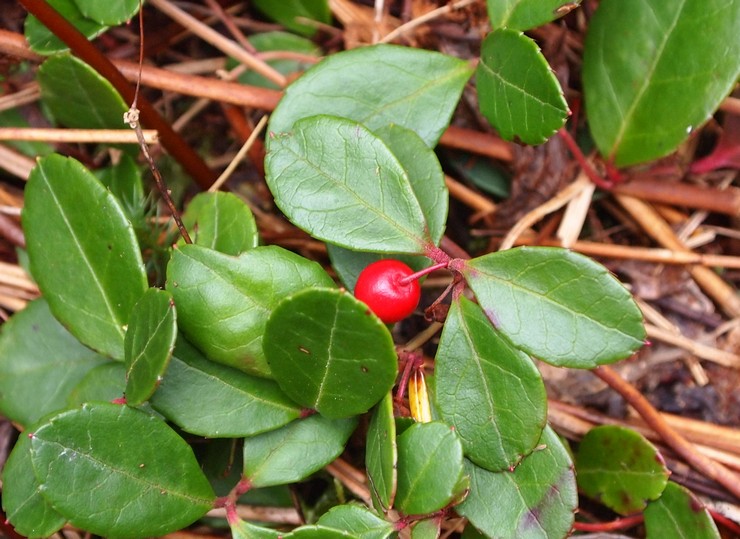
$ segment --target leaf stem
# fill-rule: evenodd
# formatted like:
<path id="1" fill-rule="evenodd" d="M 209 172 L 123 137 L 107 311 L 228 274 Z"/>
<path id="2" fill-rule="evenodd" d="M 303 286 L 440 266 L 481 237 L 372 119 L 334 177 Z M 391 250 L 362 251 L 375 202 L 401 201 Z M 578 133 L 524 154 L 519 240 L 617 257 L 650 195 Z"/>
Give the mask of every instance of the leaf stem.
<path id="1" fill-rule="evenodd" d="M 406 285 L 421 278 L 422 277 L 429 274 L 438 269 L 446 268 L 449 262 L 440 262 L 405 277 L 399 279 L 398 283 L 405 286 Z"/>

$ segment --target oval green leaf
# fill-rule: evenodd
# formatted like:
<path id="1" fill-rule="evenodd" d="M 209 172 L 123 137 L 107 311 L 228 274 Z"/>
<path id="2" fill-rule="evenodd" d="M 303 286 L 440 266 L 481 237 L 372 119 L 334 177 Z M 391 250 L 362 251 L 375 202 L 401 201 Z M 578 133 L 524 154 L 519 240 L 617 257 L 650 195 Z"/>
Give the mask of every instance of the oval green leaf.
<path id="1" fill-rule="evenodd" d="M 56 121 L 68 127 L 77 128 L 124 129 L 123 115 L 129 108 L 109 82 L 84 62 L 69 54 L 60 54 L 48 58 L 39 68 L 37 77 L 40 85 L 42 100 Z"/>
<path id="2" fill-rule="evenodd" d="M 26 308 L 18 312 L 3 324 L 0 336 L 0 413 L 7 418 L 27 427 L 47 414 L 66 408 L 68 397 L 78 382 L 92 369 L 108 360 L 85 347 L 66 330 L 52 315 L 45 300 L 39 299 L 28 304 Z"/>
<path id="3" fill-rule="evenodd" d="M 59 530 L 65 524 L 67 519 L 57 512 L 41 494 L 41 486 L 34 473 L 31 458 L 31 438 L 22 433 L 3 467 L 2 474 L 3 491 L 2 500 L 2 507 L 8 522 L 12 524 L 16 532 L 30 539 L 49 537 Z"/>
<path id="4" fill-rule="evenodd" d="M 488 35 L 482 43 L 481 59 L 476 72 L 476 82 L 481 112 L 498 131 L 502 138 L 510 140 L 516 137 L 526 144 L 541 144 L 565 124 L 569 110 L 558 81 L 535 42 L 520 32 L 507 29 L 498 29 Z"/>
<path id="5" fill-rule="evenodd" d="M 463 296 L 452 304 L 447 317 L 435 361 L 435 399 L 442 418 L 454 427 L 462 442 L 466 457 L 478 465 L 491 471 L 499 471 L 512 468 L 536 446 L 547 419 L 547 397 L 540 373 L 527 355 L 516 349 L 493 328 L 480 307 Z"/>
<path id="6" fill-rule="evenodd" d="M 393 394 L 389 392 L 377 405 L 369 424 L 366 441 L 366 452 L 365 459 L 368 478 L 373 504 L 378 511 L 384 512 L 393 506 L 396 491 L 397 479 L 397 459 L 396 426 L 393 409 Z"/>
<path id="7" fill-rule="evenodd" d="M 362 123 L 371 131 L 395 123 L 416 132 L 429 147 L 434 147 L 449 123 L 465 84 L 473 71 L 466 62 L 449 56 L 421 49 L 389 45 L 374 45 L 330 55 L 290 85 L 270 119 L 269 130 L 275 133 L 288 132 L 299 119 L 319 114 L 327 114 L 346 118 Z"/>
<path id="8" fill-rule="evenodd" d="M 24 33 L 31 49 L 38 54 L 47 55 L 68 50 L 68 46 L 34 16 L 29 14 L 26 19 L 24 27 Z M 106 31 L 108 27 L 86 17 L 81 13 L 74 0 L 47 0 L 48 4 L 83 34 L 86 38 L 91 39 Z"/>
<path id="9" fill-rule="evenodd" d="M 582 0 L 487 0 L 487 6 L 491 26 L 496 29 L 504 27 L 514 30 L 525 31 L 545 24 L 566 14 L 580 4 Z"/>
<path id="10" fill-rule="evenodd" d="M 147 400 L 154 392 L 171 358 L 177 336 L 176 313 L 171 293 L 150 287 L 134 307 L 129 322 L 124 343 L 125 362 L 127 367 L 127 382 L 125 393 L 127 403 L 132 406 L 136 406 Z"/>
<path id="11" fill-rule="evenodd" d="M 98 169 L 93 172 L 103 185 L 115 195 L 135 229 L 148 233 L 154 233 L 147 220 L 147 214 L 151 200 L 147 198 L 145 194 L 142 176 L 137 164 L 131 156 L 122 153 L 118 163 L 109 167 Z"/>
<path id="12" fill-rule="evenodd" d="M 286 397 L 276 384 L 270 380 L 254 377 L 226 366 L 208 360 L 181 338 L 178 343 L 172 360 L 159 387 L 150 400 L 153 408 L 187 432 L 213 438 L 250 436 L 281 427 L 300 416 L 300 408 Z"/>
<path id="13" fill-rule="evenodd" d="M 463 471 L 463 450 L 459 439 L 449 425 L 440 422 L 416 423 L 404 431 L 398 438 L 398 485 L 394 508 L 406 515 L 429 514 L 441 509 L 451 503 L 463 493 L 467 485 Z"/>
<path id="14" fill-rule="evenodd" d="M 275 310 L 268 321 L 263 341 L 264 351 L 274 378 L 286 394 L 300 404 L 331 418 L 343 418 L 366 412 L 391 390 L 397 375 L 397 358 L 392 337 L 384 324 L 361 302 L 343 290 L 311 288 L 284 299 Z"/>
<path id="15" fill-rule="evenodd" d="M 523 351 L 553 365 L 580 368 L 592 368 L 598 365 L 612 363 L 629 356 L 644 344 L 645 334 L 641 312 L 627 290 L 602 266 L 587 257 L 564 249 L 543 247 L 522 247 L 490 254 L 471 260 L 464 265 L 463 273 L 484 311 L 495 327 Z"/>
<path id="16" fill-rule="evenodd" d="M 316 238 L 348 248 L 380 252 L 424 253 L 426 245 L 430 242 L 429 229 L 419 202 L 403 167 L 382 140 L 358 123 L 337 117 L 325 116 L 314 116 L 298 121 L 291 132 L 273 137 L 265 162 L 267 182 L 278 206 L 292 222 Z"/>
<path id="17" fill-rule="evenodd" d="M 644 512 L 644 520 L 647 536 L 651 539 L 720 539 L 720 535 L 715 523 L 707 509 L 689 490 L 673 482 L 668 482 L 660 498 L 655 501 L 650 502 Z"/>
<path id="18" fill-rule="evenodd" d="M 232 193 L 220 192 L 213 193 L 201 193 L 195 196 L 190 202 L 182 216 L 183 222 L 190 233 L 194 243 L 229 255 L 235 256 L 258 245 L 258 229 L 253 215 L 249 207 L 244 201 Z"/>
<path id="19" fill-rule="evenodd" d="M 540 539 L 545 538 L 560 539 L 567 536 L 573 524 L 578 501 L 576 483 L 571 460 L 566 449 L 550 427 L 546 427 L 540 442 L 542 446 L 525 458 L 513 472 L 491 472 L 466 461 L 465 471 L 471 476 L 470 492 L 464 502 L 457 507 L 457 511 L 488 537 L 504 539 Z"/>
<path id="20" fill-rule="evenodd" d="M 42 486 L 43 496 L 74 525 L 98 535 L 128 538 L 163 535 L 187 526 L 205 514 L 212 506 L 215 496 L 189 446 L 161 420 L 130 407 L 104 403 L 94 403 L 61 413 L 35 429 L 32 439 L 32 462 L 37 477 Z"/>
<path id="21" fill-rule="evenodd" d="M 39 160 L 26 185 L 23 221 L 31 270 L 54 315 L 84 344 L 116 359 L 123 359 L 125 330 L 132 308 L 147 288 L 147 279 L 136 236 L 118 201 L 84 166 L 75 160 L 57 155 L 50 155 Z"/>
<path id="22" fill-rule="evenodd" d="M 308 36 L 313 36 L 319 28 L 316 23 L 331 24 L 331 13 L 327 0 L 292 0 L 277 2 L 270 0 L 254 0 L 253 4 L 261 12 L 290 30 Z M 304 20 L 315 21 L 313 25 Z"/>
<path id="23" fill-rule="evenodd" d="M 423 519 L 414 524 L 411 530 L 411 539 L 437 539 L 440 535 L 442 519 L 440 516 L 435 518 Z"/>
<path id="24" fill-rule="evenodd" d="M 317 525 L 306 525 L 295 529 L 294 531 L 284 536 L 287 539 L 359 539 L 357 536 L 348 532 L 337 530 L 323 526 Z"/>
<path id="25" fill-rule="evenodd" d="M 317 522 L 318 525 L 337 530 L 349 532 L 359 539 L 385 539 L 396 533 L 391 523 L 365 507 L 355 503 L 337 505 L 321 516 Z"/>
<path id="26" fill-rule="evenodd" d="M 68 408 L 78 407 L 87 402 L 99 401 L 110 402 L 124 396 L 126 384 L 126 367 L 122 362 L 109 361 L 90 370 L 80 381 L 69 395 Z"/>
<path id="27" fill-rule="evenodd" d="M 264 528 L 243 520 L 239 519 L 235 522 L 231 522 L 229 523 L 232 535 L 232 539 L 280 539 L 285 536 L 283 533 L 269 528 Z"/>
<path id="28" fill-rule="evenodd" d="M 583 80 L 585 103 L 592 135 L 601 153 L 620 167 L 656 159 L 673 151 L 695 129 L 707 120 L 734 86 L 740 74 L 740 6 L 735 1 L 717 0 L 684 0 L 668 3 L 658 0 L 612 0 L 601 2 L 591 21 L 584 45 Z"/>
<path id="29" fill-rule="evenodd" d="M 101 24 L 112 26 L 118 25 L 127 21 L 133 17 L 138 11 L 141 0 L 119 0 L 115 2 L 101 2 L 97 0 L 75 0 L 80 11 L 84 16 Z"/>
<path id="30" fill-rule="evenodd" d="M 243 449 L 244 461 L 244 476 L 249 479 L 253 488 L 292 483 L 304 479 L 333 461 L 341 454 L 347 441 L 357 424 L 357 418 L 332 420 L 316 414 L 303 419 L 298 419 L 279 429 L 244 439 Z"/>
<path id="31" fill-rule="evenodd" d="M 601 426 L 592 429 L 585 435 L 579 446 L 576 461 L 578 485 L 582 493 L 602 503 L 619 514 L 626 515 L 643 510 L 649 500 L 656 500 L 664 490 L 670 473 L 656 448 L 640 434 L 631 429 L 617 426 Z"/>
<path id="32" fill-rule="evenodd" d="M 246 251 L 236 258 L 199 246 L 187 245 L 174 251 L 167 270 L 167 290 L 171 292 L 177 305 L 180 330 L 210 359 L 258 376 L 270 376 L 270 371 L 263 353 L 262 341 L 268 317 L 282 298 L 310 286 L 332 287 L 334 283 L 319 264 L 276 246 L 260 247 Z"/>

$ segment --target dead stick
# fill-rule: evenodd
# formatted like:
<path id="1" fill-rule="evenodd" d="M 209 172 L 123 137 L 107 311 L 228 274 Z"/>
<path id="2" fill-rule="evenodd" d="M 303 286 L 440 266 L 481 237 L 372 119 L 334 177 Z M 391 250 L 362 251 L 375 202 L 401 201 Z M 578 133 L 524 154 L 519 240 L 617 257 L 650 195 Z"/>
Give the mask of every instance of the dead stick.
<path id="1" fill-rule="evenodd" d="M 697 470 L 722 485 L 737 498 L 740 499 L 740 477 L 719 463 L 703 455 L 696 450 L 693 445 L 684 438 L 663 419 L 660 414 L 635 387 L 622 378 L 618 373 L 608 366 L 601 366 L 591 371 L 620 394 L 637 412 L 643 419 L 665 442 L 669 446 L 688 463 Z"/>

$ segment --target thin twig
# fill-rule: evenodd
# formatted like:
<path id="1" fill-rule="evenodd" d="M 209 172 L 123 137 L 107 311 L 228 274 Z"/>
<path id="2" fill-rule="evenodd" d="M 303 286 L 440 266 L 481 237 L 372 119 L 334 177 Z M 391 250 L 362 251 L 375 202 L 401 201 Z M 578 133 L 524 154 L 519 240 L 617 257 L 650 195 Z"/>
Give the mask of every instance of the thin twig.
<path id="1" fill-rule="evenodd" d="M 460 0 L 460 1 L 435 9 L 400 26 L 379 40 L 379 43 L 387 43 L 391 42 L 402 35 L 430 21 L 459 9 L 461 9 L 480 0 Z"/>
<path id="2" fill-rule="evenodd" d="M 55 143 L 59 142 L 68 143 L 87 143 L 134 144 L 138 143 L 138 136 L 127 129 L 83 129 L 0 127 L 0 140 L 33 141 L 41 141 Z M 157 130 L 142 130 L 142 135 L 147 144 L 158 144 Z"/>
<path id="3" fill-rule="evenodd" d="M 249 151 L 254 143 L 261 133 L 267 122 L 268 116 L 264 115 L 260 120 L 248 138 L 228 166 L 208 190 L 210 192 L 218 191 L 227 180 Z"/>
<path id="4" fill-rule="evenodd" d="M 695 447 L 668 424 L 661 415 L 637 389 L 625 380 L 615 371 L 607 366 L 601 366 L 591 371 L 620 394 L 637 412 L 643 419 L 663 440 L 670 447 L 693 467 L 711 479 L 721 484 L 738 499 L 740 499 L 740 477 L 724 466 L 698 452 Z"/>

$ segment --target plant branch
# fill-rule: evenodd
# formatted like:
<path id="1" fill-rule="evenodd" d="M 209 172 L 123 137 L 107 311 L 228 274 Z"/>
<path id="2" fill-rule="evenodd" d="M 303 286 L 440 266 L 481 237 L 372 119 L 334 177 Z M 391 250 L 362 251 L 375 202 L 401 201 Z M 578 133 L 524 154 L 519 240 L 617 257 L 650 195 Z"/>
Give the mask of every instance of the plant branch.
<path id="1" fill-rule="evenodd" d="M 693 467 L 711 479 L 721 484 L 738 499 L 740 499 L 740 477 L 736 474 L 718 462 L 698 452 L 695 447 L 668 424 L 661 415 L 637 389 L 621 377 L 618 373 L 608 366 L 601 366 L 591 371 L 620 394 L 637 412 L 643 419 L 664 441 L 670 447 Z"/>
<path id="2" fill-rule="evenodd" d="M 113 85 L 127 103 L 133 103 L 135 91 L 120 71 L 75 28 L 44 0 L 19 0 L 22 5 L 70 48 L 75 55 L 88 64 Z M 140 97 L 138 105 L 143 123 L 159 132 L 162 146 L 174 157 L 202 188 L 207 189 L 215 179 L 215 175 L 198 155 L 155 109 L 148 101 Z"/>

